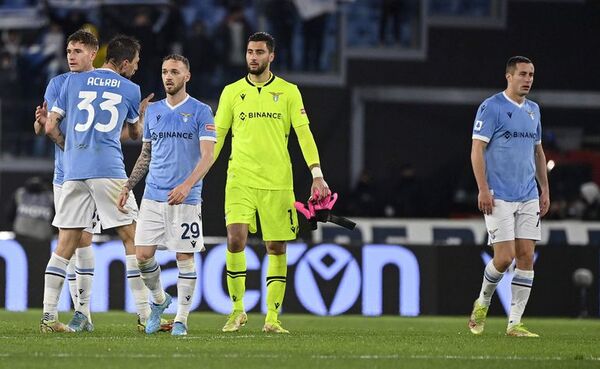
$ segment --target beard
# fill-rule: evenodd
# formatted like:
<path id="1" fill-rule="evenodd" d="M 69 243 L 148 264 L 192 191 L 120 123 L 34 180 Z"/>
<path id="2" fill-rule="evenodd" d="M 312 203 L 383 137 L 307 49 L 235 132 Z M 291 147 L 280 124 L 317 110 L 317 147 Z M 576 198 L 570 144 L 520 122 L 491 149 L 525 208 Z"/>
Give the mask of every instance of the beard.
<path id="1" fill-rule="evenodd" d="M 165 92 L 169 95 L 174 95 L 178 93 L 183 87 L 183 84 L 177 85 L 178 84 L 174 84 L 173 86 L 172 84 L 170 91 L 165 85 Z"/>
<path id="2" fill-rule="evenodd" d="M 266 62 L 265 64 L 261 65 L 259 64 L 258 68 L 254 70 L 251 69 L 250 65 L 247 65 L 247 69 L 249 74 L 258 75 L 262 74 L 266 69 L 268 65 Z"/>

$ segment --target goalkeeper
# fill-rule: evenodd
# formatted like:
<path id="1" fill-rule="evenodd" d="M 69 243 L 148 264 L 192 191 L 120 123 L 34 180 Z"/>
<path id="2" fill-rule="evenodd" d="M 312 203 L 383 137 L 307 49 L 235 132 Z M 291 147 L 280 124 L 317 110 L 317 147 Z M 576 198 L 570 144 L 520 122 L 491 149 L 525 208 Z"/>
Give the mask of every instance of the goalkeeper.
<path id="1" fill-rule="evenodd" d="M 232 129 L 232 146 L 228 169 L 225 196 L 225 214 L 228 239 L 226 256 L 227 284 L 233 310 L 222 330 L 227 333 L 237 331 L 248 321 L 243 302 L 246 276 L 246 259 L 244 251 L 249 231 L 253 233 L 257 231 L 257 213 L 259 218 L 268 256 L 268 268 L 265 282 L 267 287 L 267 312 L 263 332 L 280 333 L 290 333 L 280 325 L 278 318 L 285 292 L 287 271 L 286 242 L 296 239 L 298 228 L 291 163 L 287 146 L 291 126 L 295 130 L 305 160 L 312 174 L 311 196 L 316 200 L 323 199 L 331 194 L 321 172 L 317 147 L 309 127 L 309 123 L 298 87 L 270 73 L 270 64 L 274 59 L 275 41 L 269 33 L 259 32 L 250 36 L 247 44 L 246 57 L 248 75 L 225 87 L 221 95 L 215 119 L 217 134 L 215 154 L 217 158 L 229 129 Z"/>

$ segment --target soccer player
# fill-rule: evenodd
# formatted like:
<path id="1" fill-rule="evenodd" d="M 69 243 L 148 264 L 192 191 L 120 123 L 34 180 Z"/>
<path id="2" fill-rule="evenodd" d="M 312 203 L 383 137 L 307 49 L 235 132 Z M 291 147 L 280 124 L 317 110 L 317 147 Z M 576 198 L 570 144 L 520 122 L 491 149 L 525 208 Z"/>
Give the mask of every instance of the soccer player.
<path id="1" fill-rule="evenodd" d="M 221 95 L 215 120 L 217 128 L 216 158 L 231 127 L 232 133 L 232 149 L 229 163 L 225 195 L 225 212 L 228 239 L 226 257 L 227 283 L 233 310 L 222 330 L 226 332 L 238 331 L 247 321 L 243 300 L 245 290 L 246 268 L 245 247 L 249 231 L 255 233 L 257 229 L 256 217 L 258 213 L 268 256 L 267 287 L 267 311 L 263 332 L 289 333 L 280 323 L 278 316 L 284 297 L 287 271 L 286 242 L 296 238 L 298 227 L 297 215 L 294 206 L 292 169 L 287 145 L 291 126 L 295 131 L 305 160 L 312 174 L 311 196 L 315 199 L 323 199 L 331 193 L 324 179 L 315 142 L 309 127 L 309 123 L 298 87 L 270 73 L 270 65 L 274 58 L 275 41 L 269 33 L 259 32 L 250 36 L 247 44 L 246 59 L 249 75 L 225 87 Z"/>
<path id="2" fill-rule="evenodd" d="M 132 195 L 126 205 L 128 213 L 119 212 L 115 205 L 120 191 L 127 179 L 120 143 L 121 127 L 126 121 L 129 137 L 136 140 L 141 134 L 138 112 L 140 101 L 140 88 L 129 80 L 138 68 L 140 46 L 136 39 L 125 36 L 117 36 L 109 42 L 105 63 L 101 69 L 69 75 L 64 82 L 59 95 L 53 106 L 44 131 L 64 152 L 63 162 L 64 178 L 61 198 L 53 224 L 60 229 L 57 247 L 46 267 L 43 316 L 40 325 L 41 332 L 54 332 L 57 325 L 56 314 L 58 298 L 65 278 L 67 265 L 81 237 L 82 231 L 87 225 L 96 208 L 103 229 L 114 228 L 124 244 L 127 257 L 127 279 L 135 299 L 141 325 L 149 315 L 150 309 L 147 298 L 147 290 L 142 281 L 135 257 L 134 239 L 137 205 Z M 89 330 L 88 316 L 77 310 L 69 323 L 69 331 Z M 62 123 L 64 135 L 58 127 Z"/>
<path id="3" fill-rule="evenodd" d="M 191 78 L 189 60 L 183 56 L 174 54 L 164 58 L 162 65 L 162 79 L 167 98 L 149 105 L 145 118 L 142 150 L 129 179 L 119 195 L 119 210 L 125 211 L 130 192 L 137 183 L 148 173 L 135 236 L 136 254 L 143 281 L 151 292 L 153 300 L 152 311 L 146 325 L 146 333 L 150 334 L 160 330 L 160 316 L 173 300 L 164 290 L 160 280 L 161 269 L 154 257 L 157 247 L 175 252 L 179 271 L 177 283 L 178 307 L 171 334 L 175 336 L 187 336 L 187 320 L 197 277 L 193 254 L 204 250 L 202 233 L 201 202 L 202 180 L 212 165 L 216 138 L 213 115 L 209 106 L 189 96 L 186 91 L 186 84 Z"/>
<path id="4" fill-rule="evenodd" d="M 44 95 L 44 101 L 42 105 L 37 107 L 35 113 L 34 130 L 37 136 L 43 134 L 48 113 L 47 106 L 52 107 L 60 92 L 63 83 L 70 74 L 93 70 L 92 63 L 96 55 L 99 45 L 97 38 L 90 32 L 83 30 L 78 30 L 67 38 L 67 60 L 70 71 L 52 78 L 49 82 Z M 100 225 L 97 219 L 90 218 L 88 227 L 84 229 L 75 254 L 70 260 L 66 270 L 70 293 L 74 308 L 88 316 L 89 323 L 88 330 L 93 329 L 89 306 L 95 265 L 93 249 L 91 246 L 93 233 L 100 233 Z M 55 150 L 55 164 L 53 186 L 55 210 L 60 202 L 63 182 L 63 151 L 56 145 Z M 60 331 L 66 330 L 64 325 L 57 320 L 55 330 Z"/>
<path id="5" fill-rule="evenodd" d="M 475 302 L 468 326 L 473 334 L 482 334 L 492 295 L 505 272 L 516 258 L 516 266 L 511 286 L 512 298 L 506 334 L 510 336 L 527 337 L 539 337 L 524 326 L 521 319 L 531 292 L 534 276 L 533 266 L 535 243 L 541 239 L 540 218 L 546 214 L 550 205 L 549 189 L 546 167 L 546 160 L 541 141 L 541 119 L 539 105 L 526 98 L 532 87 L 534 76 L 534 65 L 527 57 L 515 56 L 509 59 L 506 66 L 507 89 L 487 99 L 479 106 L 473 127 L 471 159 L 474 173 L 479 190 L 478 199 L 479 210 L 483 212 L 488 233 L 488 244 L 493 245 L 494 257 L 485 267 L 480 295 Z M 541 190 L 538 194 L 537 183 Z"/>

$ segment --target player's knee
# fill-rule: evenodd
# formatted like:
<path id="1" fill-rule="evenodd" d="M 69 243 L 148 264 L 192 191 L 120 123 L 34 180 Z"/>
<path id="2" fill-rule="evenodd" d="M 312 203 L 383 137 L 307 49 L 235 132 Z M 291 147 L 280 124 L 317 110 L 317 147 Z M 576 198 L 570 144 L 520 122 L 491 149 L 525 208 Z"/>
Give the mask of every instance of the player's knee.
<path id="1" fill-rule="evenodd" d="M 267 254 L 274 255 L 281 255 L 286 253 L 286 242 L 276 241 L 268 241 L 270 242 L 266 242 L 266 244 Z"/>
<path id="2" fill-rule="evenodd" d="M 494 258 L 494 266 L 499 272 L 503 272 L 507 270 L 510 266 L 512 263 L 514 259 L 514 255 L 510 254 L 507 254 L 503 255 L 495 255 Z"/>
<path id="3" fill-rule="evenodd" d="M 534 257 L 533 253 L 529 254 L 530 253 L 523 253 L 516 256 L 516 264 L 517 268 L 525 270 L 529 270 L 533 269 Z"/>
<path id="4" fill-rule="evenodd" d="M 240 252 L 244 250 L 245 249 L 246 237 L 240 234 L 236 233 L 229 233 L 227 237 L 227 246 L 229 251 L 232 252 Z"/>
<path id="5" fill-rule="evenodd" d="M 153 248 L 149 247 L 137 247 L 135 251 L 135 255 L 139 265 L 140 262 L 146 262 L 154 257 L 154 252 Z"/>

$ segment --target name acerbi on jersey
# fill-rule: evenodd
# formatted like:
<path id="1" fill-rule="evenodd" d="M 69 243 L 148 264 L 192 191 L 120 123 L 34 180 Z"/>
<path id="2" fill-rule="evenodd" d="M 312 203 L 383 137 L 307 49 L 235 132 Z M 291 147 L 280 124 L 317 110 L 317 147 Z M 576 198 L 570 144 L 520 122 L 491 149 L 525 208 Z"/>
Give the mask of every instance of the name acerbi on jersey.
<path id="1" fill-rule="evenodd" d="M 93 77 L 89 77 L 87 81 L 87 85 L 98 86 L 103 86 L 119 88 L 120 86 L 121 81 L 117 79 L 107 78 Z"/>

